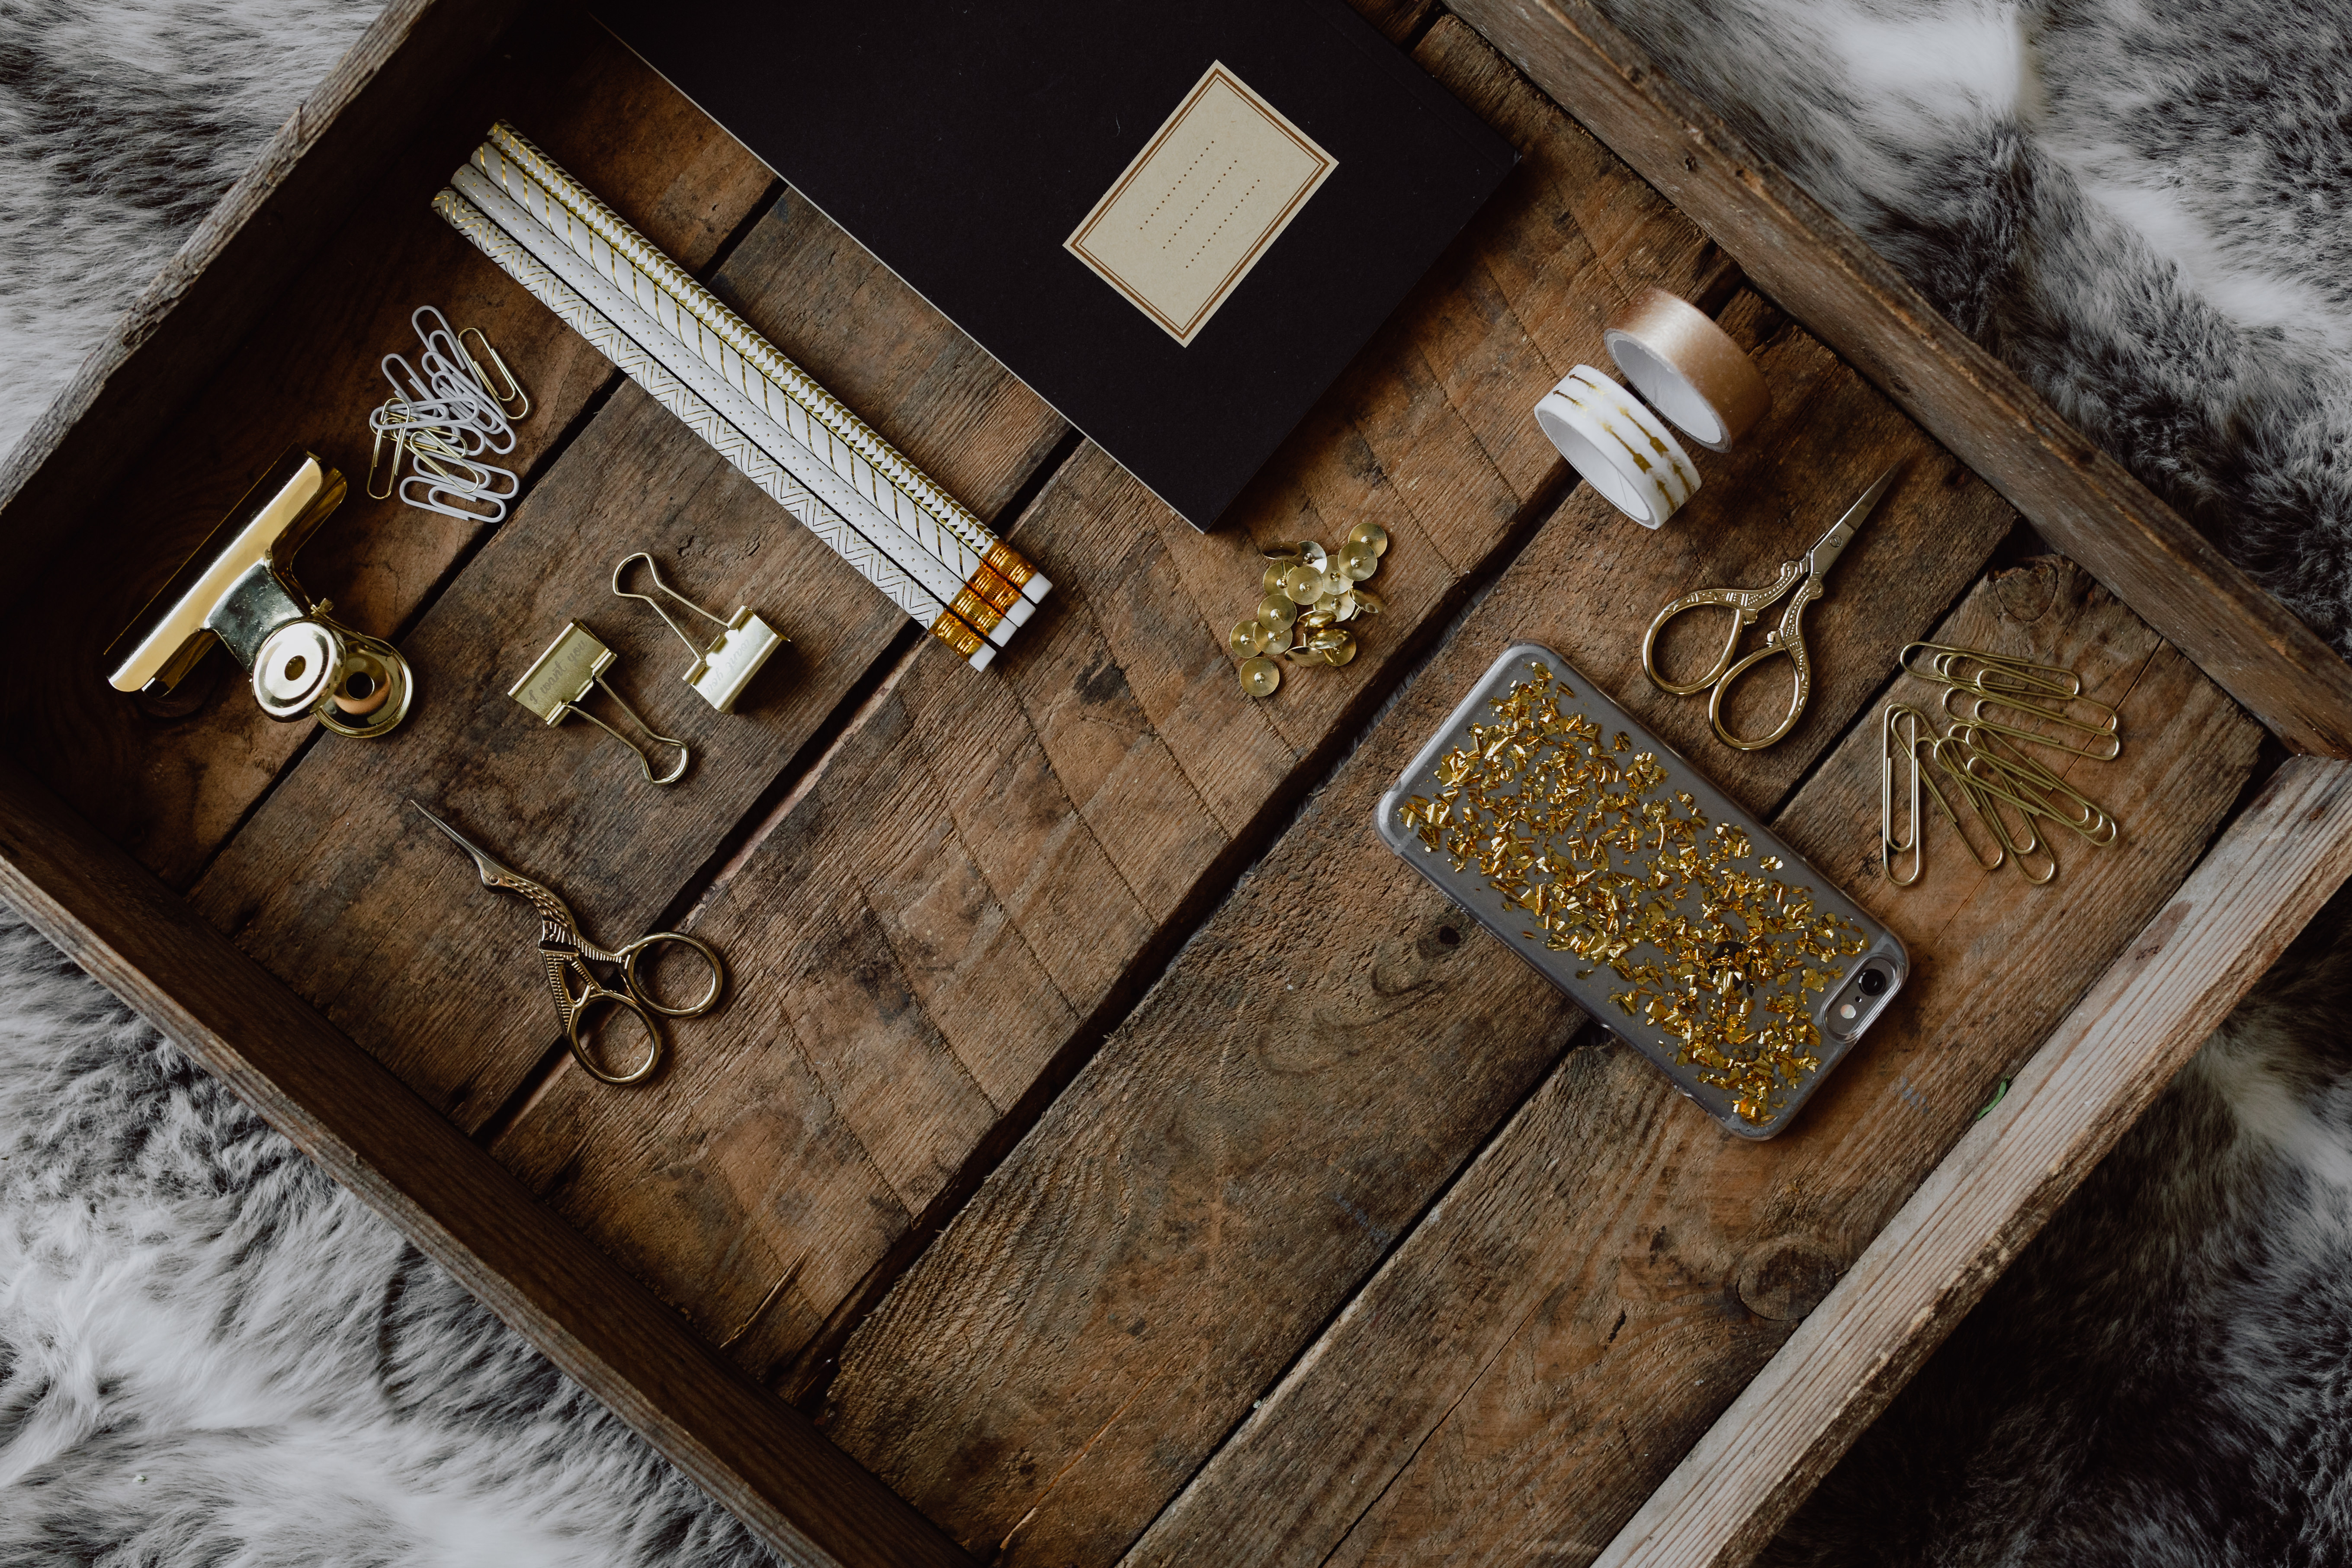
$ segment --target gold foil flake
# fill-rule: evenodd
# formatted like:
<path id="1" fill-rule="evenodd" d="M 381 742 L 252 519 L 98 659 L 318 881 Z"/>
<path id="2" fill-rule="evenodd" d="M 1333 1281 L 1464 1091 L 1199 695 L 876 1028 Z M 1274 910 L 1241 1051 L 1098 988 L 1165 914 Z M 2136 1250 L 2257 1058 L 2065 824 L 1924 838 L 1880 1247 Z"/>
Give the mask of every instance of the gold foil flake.
<path id="1" fill-rule="evenodd" d="M 1735 824 L 1711 823 L 1690 793 L 1667 789 L 1669 775 L 1654 752 L 1633 751 L 1630 735 L 1610 735 L 1572 706 L 1575 692 L 1541 665 L 1491 702 L 1494 722 L 1472 725 L 1466 740 L 1437 761 L 1435 795 L 1410 798 L 1399 816 L 1429 852 L 1446 854 L 1461 871 L 1474 867 L 1507 905 L 1537 921 L 1529 939 L 1590 962 L 1580 979 L 1607 969 L 1622 985 L 1608 997 L 1618 1011 L 1677 1040 L 1679 1060 L 1732 1098 L 1734 1113 L 1752 1124 L 1767 1121 L 1791 1088 L 1820 1069 L 1821 1037 L 1811 1017 L 1812 999 L 1828 990 L 1868 942 L 1853 921 L 1816 908 L 1811 889 L 1775 879 L 1784 862 L 1773 855 L 1757 858 L 1750 837 Z"/>

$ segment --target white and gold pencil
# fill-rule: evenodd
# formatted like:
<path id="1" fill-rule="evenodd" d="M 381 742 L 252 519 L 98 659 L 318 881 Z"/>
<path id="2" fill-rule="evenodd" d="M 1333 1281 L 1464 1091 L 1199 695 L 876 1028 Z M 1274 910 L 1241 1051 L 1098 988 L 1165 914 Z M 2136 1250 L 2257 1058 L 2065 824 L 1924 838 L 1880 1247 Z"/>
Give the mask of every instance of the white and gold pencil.
<path id="1" fill-rule="evenodd" d="M 500 121 L 474 159 L 475 165 L 498 181 L 544 225 L 640 304 L 730 383 L 764 407 L 793 437 L 884 511 L 985 599 L 1000 605 L 1018 625 L 1050 589 L 1050 582 L 872 428 L 511 126 Z"/>
<path id="2" fill-rule="evenodd" d="M 634 335 L 621 327 L 501 224 L 457 190 L 446 187 L 435 199 L 435 210 L 609 360 L 685 423 L 915 620 L 977 668 L 985 668 L 995 654 L 994 646 L 920 582 L 847 525 L 761 447 L 740 430 Z"/>

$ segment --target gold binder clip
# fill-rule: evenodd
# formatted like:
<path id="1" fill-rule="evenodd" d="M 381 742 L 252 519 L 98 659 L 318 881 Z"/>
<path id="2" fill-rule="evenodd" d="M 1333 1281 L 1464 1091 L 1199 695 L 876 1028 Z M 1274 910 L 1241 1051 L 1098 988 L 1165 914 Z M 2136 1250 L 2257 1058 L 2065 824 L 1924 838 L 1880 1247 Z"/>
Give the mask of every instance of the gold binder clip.
<path id="1" fill-rule="evenodd" d="M 738 607 L 731 618 L 723 619 L 683 596 L 663 581 L 650 553 L 639 552 L 623 558 L 615 566 L 611 580 L 614 595 L 644 601 L 695 654 L 695 663 L 685 674 L 684 680 L 718 712 L 730 713 L 744 688 L 785 639 L 747 607 Z M 722 629 L 707 647 L 698 648 L 694 638 L 650 595 L 627 591 L 622 587 L 622 577 L 630 563 L 646 563 L 655 589 Z"/>
<path id="2" fill-rule="evenodd" d="M 355 737 L 378 737 L 399 725 L 414 693 L 409 667 L 394 647 L 332 621 L 329 601 L 311 602 L 290 574 L 289 560 L 344 498 L 347 483 L 340 473 L 297 447 L 278 459 L 108 650 L 108 679 L 116 690 L 160 695 L 173 689 L 217 641 L 251 672 L 254 695 L 268 716 L 283 721 L 312 717 L 334 732 Z"/>
<path id="3" fill-rule="evenodd" d="M 618 657 L 581 623 L 572 620 L 509 690 L 509 696 L 551 727 L 574 713 L 597 726 L 637 753 L 646 780 L 659 786 L 673 784 L 685 773 L 691 755 L 684 742 L 660 735 L 602 678 Z M 681 755 L 668 773 L 656 776 L 648 752 L 582 706 L 592 687 L 599 687 L 649 739 L 677 749 Z"/>

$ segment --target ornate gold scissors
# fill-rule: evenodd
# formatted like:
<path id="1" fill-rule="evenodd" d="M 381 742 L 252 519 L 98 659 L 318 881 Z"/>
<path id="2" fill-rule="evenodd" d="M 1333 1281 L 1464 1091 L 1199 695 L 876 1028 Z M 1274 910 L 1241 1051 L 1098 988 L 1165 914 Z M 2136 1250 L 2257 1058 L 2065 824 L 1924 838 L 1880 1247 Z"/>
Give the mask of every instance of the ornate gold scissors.
<path id="1" fill-rule="evenodd" d="M 1800 625 L 1805 606 L 1824 595 L 1826 574 L 1868 518 L 1901 467 L 1899 463 L 1881 474 L 1828 531 L 1800 559 L 1782 563 L 1775 583 L 1760 588 L 1706 587 L 1695 590 L 1665 605 L 1650 625 L 1642 644 L 1642 664 L 1652 683 L 1670 694 L 1685 697 L 1712 685 L 1708 706 L 1709 720 L 1718 739 L 1738 750 L 1753 751 L 1773 744 L 1793 731 L 1811 695 L 1811 666 Z M 1676 616 L 1700 606 L 1722 606 L 1737 614 L 1722 652 L 1713 667 L 1695 680 L 1680 683 L 1668 680 L 1655 664 L 1654 645 L 1661 629 Z M 1769 658 L 1786 655 L 1793 665 L 1794 683 L 1790 707 L 1777 727 L 1760 737 L 1744 738 L 1732 735 L 1724 725 L 1720 712 L 1725 691 L 1746 673 Z M 1736 658 L 1738 640 L 1762 610 L 1793 589 L 1797 590 L 1759 649 Z"/>
<path id="2" fill-rule="evenodd" d="M 539 949 L 572 1054 L 583 1069 L 603 1083 L 623 1086 L 642 1082 L 653 1073 L 664 1052 L 664 1039 L 657 1019 L 701 1016 L 717 1005 L 726 980 L 719 954 L 700 940 L 673 931 L 654 931 L 616 950 L 607 951 L 586 940 L 569 909 L 553 890 L 502 864 L 413 799 L 408 803 L 473 858 L 484 887 L 518 893 L 532 904 L 541 919 Z M 640 962 L 654 949 L 666 942 L 680 943 L 701 958 L 711 971 L 709 987 L 699 1000 L 687 1006 L 668 1006 L 655 999 L 637 971 Z M 612 1074 L 592 1057 L 583 1038 L 583 1028 L 600 1005 L 607 1004 L 635 1016 L 646 1030 L 651 1044 L 643 1063 L 626 1074 Z M 605 986 L 586 966 L 587 960 L 618 966 L 621 989 Z"/>

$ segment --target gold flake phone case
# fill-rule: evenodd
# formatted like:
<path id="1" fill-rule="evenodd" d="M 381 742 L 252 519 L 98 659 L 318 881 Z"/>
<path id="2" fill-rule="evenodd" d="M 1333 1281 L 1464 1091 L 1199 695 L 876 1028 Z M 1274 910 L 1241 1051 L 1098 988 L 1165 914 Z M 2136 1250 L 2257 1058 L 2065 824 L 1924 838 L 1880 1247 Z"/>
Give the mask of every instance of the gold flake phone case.
<path id="1" fill-rule="evenodd" d="M 1901 988 L 1908 970 L 1903 943 L 1549 648 L 1520 643 L 1502 654 L 1379 804 L 1378 829 L 1391 847 L 1504 943 L 1644 1055 L 1735 1134 L 1757 1140 L 1778 1133 Z"/>

